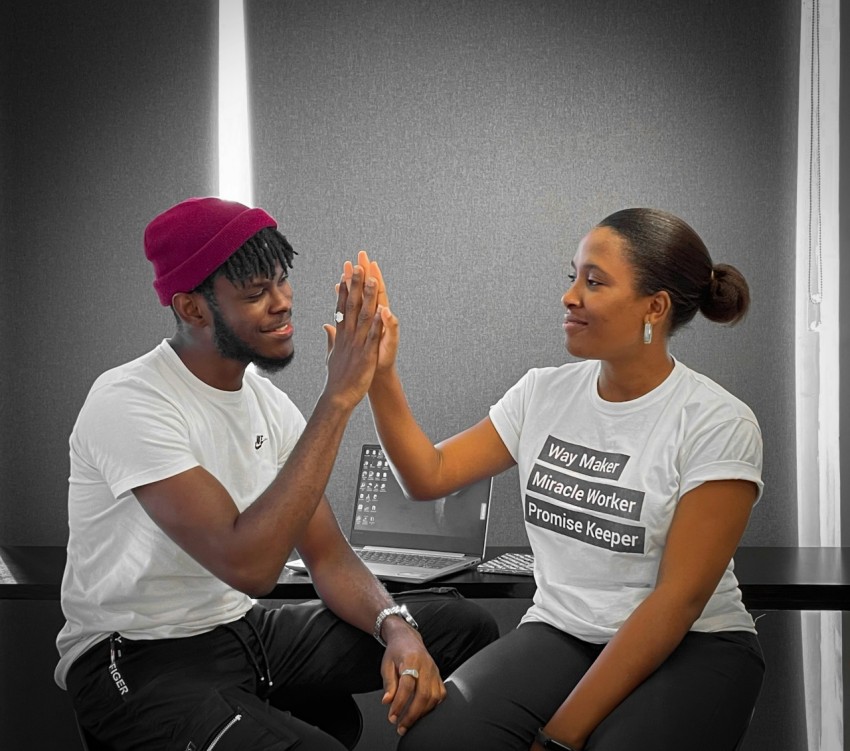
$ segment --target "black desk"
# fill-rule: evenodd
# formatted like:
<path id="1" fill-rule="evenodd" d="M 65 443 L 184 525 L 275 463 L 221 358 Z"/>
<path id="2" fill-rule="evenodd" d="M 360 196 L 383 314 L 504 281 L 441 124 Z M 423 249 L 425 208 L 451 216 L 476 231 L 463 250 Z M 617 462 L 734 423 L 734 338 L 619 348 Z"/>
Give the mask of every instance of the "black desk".
<path id="1" fill-rule="evenodd" d="M 805 548 L 743 547 L 735 554 L 736 570 L 746 606 L 752 610 L 850 610 L 850 548 Z M 0 546 L 0 599 L 55 600 L 59 598 L 60 586 L 65 559 L 65 548 L 56 546 Z M 475 570 L 460 573 L 440 580 L 437 584 L 456 587 L 463 596 L 474 599 L 531 598 L 536 590 L 533 579 L 529 577 L 480 574 Z M 285 569 L 276 587 L 267 597 L 271 599 L 308 599 L 317 596 L 308 577 Z M 400 592 L 420 586 L 406 583 L 386 582 L 389 592 Z M 488 552 L 489 558 L 509 550 L 521 550 L 515 547 L 493 547 Z"/>

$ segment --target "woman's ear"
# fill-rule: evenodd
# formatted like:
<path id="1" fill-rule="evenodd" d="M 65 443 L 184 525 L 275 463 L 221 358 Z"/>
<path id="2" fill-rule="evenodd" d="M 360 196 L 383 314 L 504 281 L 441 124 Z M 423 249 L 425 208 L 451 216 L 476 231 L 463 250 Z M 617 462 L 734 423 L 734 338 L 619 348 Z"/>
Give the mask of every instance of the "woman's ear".
<path id="1" fill-rule="evenodd" d="M 665 324 L 668 328 L 672 312 L 672 302 L 669 294 L 666 290 L 662 290 L 651 296 L 647 320 L 654 325 L 658 325 Z"/>

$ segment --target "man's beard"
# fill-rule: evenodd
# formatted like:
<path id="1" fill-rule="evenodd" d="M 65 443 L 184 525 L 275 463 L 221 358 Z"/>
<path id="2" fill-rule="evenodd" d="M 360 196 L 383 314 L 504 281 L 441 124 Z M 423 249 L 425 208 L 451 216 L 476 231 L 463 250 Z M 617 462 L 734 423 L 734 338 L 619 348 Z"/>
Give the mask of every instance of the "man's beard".
<path id="1" fill-rule="evenodd" d="M 223 357 L 235 360 L 246 365 L 253 362 L 260 370 L 270 374 L 280 372 L 293 361 L 294 351 L 288 356 L 281 358 L 271 358 L 263 356 L 250 347 L 245 341 L 241 339 L 223 319 L 215 305 L 210 305 L 215 327 L 214 332 L 214 343 L 219 354 Z"/>

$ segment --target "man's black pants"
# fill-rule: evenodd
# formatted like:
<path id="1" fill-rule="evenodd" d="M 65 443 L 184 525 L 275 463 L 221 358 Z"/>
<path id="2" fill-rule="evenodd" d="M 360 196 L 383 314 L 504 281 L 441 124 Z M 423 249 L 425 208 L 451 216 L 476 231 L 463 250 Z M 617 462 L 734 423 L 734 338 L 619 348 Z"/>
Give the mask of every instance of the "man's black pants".
<path id="1" fill-rule="evenodd" d="M 139 641 L 113 637 L 98 643 L 73 663 L 66 680 L 80 725 L 118 751 L 161 749 L 172 751 L 231 751 L 251 749 L 282 751 L 298 745 L 299 751 L 338 751 L 344 747 L 328 734 L 274 706 L 277 694 L 320 696 L 326 692 L 338 695 L 373 691 L 382 688 L 380 665 L 384 650 L 371 636 L 340 620 L 317 600 L 270 609 L 257 605 L 240 620 L 194 637 Z M 405 603 L 419 624 L 423 640 L 444 677 L 498 636 L 497 625 L 485 611 L 447 587 L 401 594 L 394 599 Z"/>

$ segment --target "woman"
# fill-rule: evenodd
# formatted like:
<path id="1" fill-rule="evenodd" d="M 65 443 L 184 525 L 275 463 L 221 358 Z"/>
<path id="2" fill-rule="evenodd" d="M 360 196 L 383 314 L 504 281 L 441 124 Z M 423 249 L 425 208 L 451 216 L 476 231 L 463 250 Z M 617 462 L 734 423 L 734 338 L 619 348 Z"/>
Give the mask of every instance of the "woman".
<path id="1" fill-rule="evenodd" d="M 764 666 L 752 618 L 743 606 L 730 561 L 761 491 L 762 442 L 759 427 L 750 409 L 715 383 L 670 357 L 667 339 L 700 312 L 714 322 L 735 323 L 744 316 L 750 300 L 746 281 L 733 266 L 713 263 L 701 239 L 684 221 L 662 211 L 630 208 L 607 217 L 580 242 L 564 297 L 566 349 L 582 362 L 529 371 L 477 425 L 434 446 L 415 423 L 394 366 L 399 324 L 388 310 L 384 313 L 386 333 L 369 397 L 379 438 L 406 489 L 419 500 L 443 497 L 466 484 L 519 464 L 527 533 L 535 558 L 536 597 L 518 628 L 477 654 L 448 680 L 445 702 L 411 729 L 402 742 L 403 749 L 585 749 L 589 751 L 735 749 L 746 730 L 761 684 Z"/>

